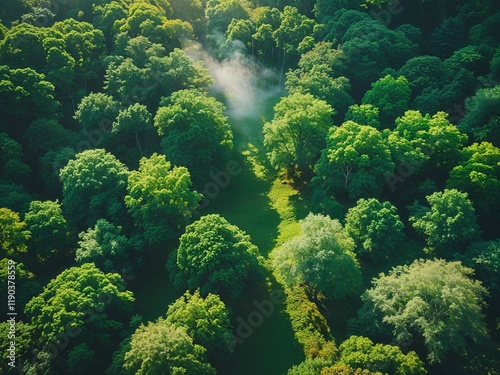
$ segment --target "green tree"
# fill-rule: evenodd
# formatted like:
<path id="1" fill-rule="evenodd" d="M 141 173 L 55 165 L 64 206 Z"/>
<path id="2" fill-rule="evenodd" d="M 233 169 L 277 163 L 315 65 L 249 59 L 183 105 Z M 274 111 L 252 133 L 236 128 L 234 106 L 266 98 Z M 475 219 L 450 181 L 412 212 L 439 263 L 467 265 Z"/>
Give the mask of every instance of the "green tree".
<path id="1" fill-rule="evenodd" d="M 441 88 L 446 80 L 448 73 L 441 59 L 436 56 L 429 56 L 425 55 L 423 56 L 418 56 L 408 60 L 403 67 L 399 69 L 398 74 L 405 77 L 408 81 L 414 97 L 421 94 L 424 89 L 428 87 L 434 87 Z"/>
<path id="2" fill-rule="evenodd" d="M 81 152 L 75 156 L 75 159 L 70 160 L 66 166 L 60 170 L 60 177 L 63 187 L 63 209 L 68 219 L 74 223 L 77 229 L 93 226 L 99 218 L 104 218 L 116 223 L 123 223 L 126 212 L 123 197 L 125 196 L 128 173 L 127 168 L 111 154 L 102 149 L 95 149 Z"/>
<path id="3" fill-rule="evenodd" d="M 360 336 L 351 336 L 339 346 L 340 352 L 340 363 L 344 363 L 353 368 L 360 368 L 369 370 L 371 372 L 378 372 L 393 375 L 423 375 L 427 374 L 423 363 L 415 352 L 411 351 L 404 355 L 399 346 L 379 344 L 375 344 L 368 338 Z"/>
<path id="4" fill-rule="evenodd" d="M 230 125 L 223 113 L 225 109 L 224 105 L 211 96 L 196 90 L 182 90 L 175 92 L 171 97 L 163 99 L 154 119 L 154 124 L 162 140 L 161 144 L 170 162 L 175 165 L 188 167 L 195 185 L 200 185 L 206 181 L 207 175 L 212 169 L 222 169 L 228 159 L 233 147 L 233 136 Z"/>
<path id="5" fill-rule="evenodd" d="M 139 134 L 143 134 L 153 129 L 152 116 L 145 105 L 137 103 L 120 111 L 113 124 L 112 133 L 128 133 L 134 135 L 136 146 L 142 156 L 143 150 L 140 140 Z"/>
<path id="6" fill-rule="evenodd" d="M 401 117 L 396 120 L 396 127 L 391 135 L 388 136 L 388 142 L 395 160 L 406 162 L 411 162 L 417 170 L 425 161 L 429 160 L 429 164 L 433 166 L 440 167 L 447 172 L 451 167 L 455 166 L 460 158 L 460 150 L 465 146 L 467 139 L 467 135 L 463 134 L 447 119 L 448 115 L 444 112 L 439 112 L 432 116 L 428 114 L 424 116 L 418 111 L 409 110 Z"/>
<path id="7" fill-rule="evenodd" d="M 298 365 L 294 366 L 288 370 L 287 375 L 318 375 L 322 369 L 332 364 L 332 361 L 327 360 L 322 358 L 316 358 L 312 359 L 307 359 Z"/>
<path id="8" fill-rule="evenodd" d="M 30 358 L 31 350 L 36 343 L 36 342 L 33 336 L 33 327 L 28 323 L 18 320 L 17 319 L 15 327 L 15 338 L 16 364 L 17 366 L 27 358 Z M 0 369 L 3 374 L 9 374 L 9 372 L 14 373 L 8 364 L 9 360 L 7 360 L 9 355 L 8 349 L 10 348 L 10 343 L 12 340 L 8 339 L 10 332 L 10 323 L 6 321 L 2 321 L 0 324 L 0 333 L 5 339 L 0 341 L 0 349 L 4 355 L 5 360 L 0 365 Z"/>
<path id="9" fill-rule="evenodd" d="M 320 293 L 327 298 L 343 298 L 348 295 L 358 292 L 361 286 L 361 274 L 354 253 L 354 241 L 345 234 L 341 224 L 337 220 L 333 220 L 326 216 L 310 214 L 300 222 L 302 235 L 286 242 L 273 252 L 272 263 L 280 278 L 287 287 L 302 284 L 306 285 L 311 296 L 317 300 Z"/>
<path id="10" fill-rule="evenodd" d="M 382 128 L 392 128 L 394 122 L 396 118 L 403 115 L 409 108 L 409 102 L 411 98 L 411 90 L 407 79 L 403 76 L 401 76 L 396 79 L 388 75 L 372 84 L 372 88 L 365 93 L 362 100 L 362 104 L 371 104 L 379 109 Z"/>
<path id="11" fill-rule="evenodd" d="M 91 93 L 84 97 L 79 104 L 74 117 L 82 126 L 86 131 L 95 130 L 102 130 L 103 124 L 106 123 L 112 123 L 116 118 L 119 112 L 119 102 L 115 101 L 112 96 L 102 93 Z"/>
<path id="12" fill-rule="evenodd" d="M 380 129 L 379 108 L 371 104 L 363 104 L 359 105 L 355 104 L 350 106 L 345 116 L 345 121 L 352 121 L 358 124 L 371 126 L 376 129 Z"/>
<path id="13" fill-rule="evenodd" d="M 197 207 L 202 195 L 191 190 L 192 184 L 189 171 L 184 167 L 171 167 L 171 163 L 166 161 L 166 157 L 155 153 L 149 158 L 141 158 L 139 170 L 130 172 L 128 177 L 127 194 L 125 198 L 125 204 L 135 221 L 135 225 L 144 231 L 144 236 L 147 242 L 152 245 L 157 245 L 177 237 L 179 232 L 190 218 Z"/>
<path id="14" fill-rule="evenodd" d="M 72 345 L 84 342 L 91 343 L 95 340 L 102 345 L 109 345 L 111 336 L 118 334 L 123 326 L 121 320 L 132 312 L 132 307 L 134 300 L 133 293 L 126 290 L 122 279 L 119 274 L 110 273 L 106 274 L 100 270 L 92 263 L 87 263 L 77 267 L 72 267 L 65 270 L 47 284 L 42 293 L 35 297 L 26 305 L 25 312 L 31 320 L 35 329 L 41 336 L 43 342 L 48 344 L 65 335 L 72 337 Z"/>
<path id="15" fill-rule="evenodd" d="M 127 238 L 122 233 L 121 227 L 116 226 L 103 219 L 98 219 L 95 226 L 79 234 L 79 238 L 78 247 L 75 254 L 76 263 L 80 265 L 84 263 L 94 263 L 98 268 L 104 272 L 120 272 L 125 269 L 130 267 L 130 261 L 132 249 L 132 245 Z"/>
<path id="16" fill-rule="evenodd" d="M 170 271 L 175 279 L 175 283 L 179 288 L 186 285 L 191 291 L 200 288 L 202 294 L 215 293 L 220 295 L 223 300 L 227 298 L 232 299 L 239 298 L 244 290 L 259 274 L 259 256 L 257 247 L 252 243 L 248 235 L 219 215 L 211 214 L 202 217 L 197 221 L 186 227 L 186 231 L 180 238 L 179 248 L 171 255 L 169 265 Z"/>
<path id="17" fill-rule="evenodd" d="M 347 121 L 340 127 L 335 126 L 331 128 L 326 140 L 327 144 L 316 166 L 316 177 L 312 180 L 317 187 L 325 191 L 329 195 L 340 192 L 347 192 L 350 198 L 357 199 L 362 197 L 375 196 L 379 194 L 384 183 L 384 174 L 394 171 L 394 165 L 391 159 L 391 152 L 380 132 L 371 126 L 361 125 L 351 121 Z"/>
<path id="18" fill-rule="evenodd" d="M 130 348 L 125 355 L 124 371 L 122 373 L 129 375 L 136 374 L 185 374 L 216 375 L 215 369 L 205 362 L 205 355 L 206 349 L 199 345 L 193 343 L 193 339 L 189 336 L 183 328 L 177 327 L 160 319 L 153 323 L 151 322 L 145 326 L 141 325 L 132 336 L 130 343 Z"/>
<path id="19" fill-rule="evenodd" d="M 496 240 L 476 242 L 472 243 L 464 254 L 455 254 L 455 258 L 460 261 L 466 266 L 474 269 L 476 278 L 483 282 L 484 286 L 493 291 L 500 291 L 500 280 L 498 277 L 500 270 L 500 239 L 494 239 Z"/>
<path id="20" fill-rule="evenodd" d="M 365 86 L 369 82 L 373 82 L 380 78 L 381 72 L 388 67 L 395 69 L 399 69 L 409 59 L 413 57 L 417 54 L 418 46 L 408 39 L 403 32 L 389 29 L 378 21 L 374 20 L 369 17 L 363 16 L 364 19 L 358 22 L 350 23 L 348 16 L 344 21 L 347 28 L 344 35 L 338 39 L 342 43 L 342 47 L 347 59 L 347 66 L 349 66 L 349 78 L 356 83 Z M 346 15 L 350 12 L 356 11 L 346 11 Z"/>
<path id="21" fill-rule="evenodd" d="M 11 120 L 7 123 L 3 123 L 1 129 L 4 131 L 10 129 L 17 134 L 25 128 L 12 128 L 13 124 L 19 125 L 31 123 L 36 117 L 45 117 L 50 118 L 56 116 L 59 108 L 60 104 L 55 97 L 55 89 L 53 85 L 45 79 L 45 76 L 30 68 L 12 69 L 6 66 L 0 66 L 0 110 Z M 13 134 L 10 130 L 8 134 Z"/>
<path id="22" fill-rule="evenodd" d="M 82 343 L 77 345 L 69 352 L 67 362 L 67 366 L 68 370 L 71 374 L 80 375 L 85 374 L 85 369 L 89 362 L 91 363 L 95 355 L 94 350 L 90 349 L 86 343 Z"/>
<path id="23" fill-rule="evenodd" d="M 204 299 L 200 294 L 200 290 L 197 290 L 192 294 L 188 291 L 182 296 L 169 306 L 165 321 L 175 326 L 182 327 L 193 340 L 193 343 L 200 345 L 207 349 L 208 355 L 216 352 L 223 353 L 228 351 L 227 343 L 232 337 L 232 327 L 230 323 L 228 311 L 224 303 L 218 295 L 209 293 Z"/>
<path id="24" fill-rule="evenodd" d="M 46 154 L 48 152 L 72 144 L 74 139 L 74 133 L 66 129 L 55 119 L 39 118 L 30 124 L 27 130 L 23 135 L 26 142 L 28 152 L 39 158 Z"/>
<path id="25" fill-rule="evenodd" d="M 2 251 L 2 257 L 8 256 L 10 257 L 27 251 L 27 242 L 31 235 L 30 231 L 27 230 L 25 222 L 21 221 L 18 213 L 7 208 L 1 207 L 0 210 L 0 243 Z"/>
<path id="26" fill-rule="evenodd" d="M 436 28 L 432 34 L 430 39 L 431 49 L 435 55 L 444 58 L 451 56 L 454 52 L 462 47 L 467 39 L 467 30 L 463 21 L 457 17 L 450 17 L 444 21 L 441 25 Z"/>
<path id="27" fill-rule="evenodd" d="M 425 197 L 431 208 L 415 203 L 410 209 L 412 215 L 409 219 L 416 231 L 424 236 L 427 244 L 426 251 L 430 252 L 447 253 L 459 251 L 465 246 L 479 237 L 479 228 L 476 221 L 477 220 L 474 208 L 468 197 L 467 193 L 463 193 L 455 189 L 446 189 L 442 192 L 437 192 Z"/>
<path id="28" fill-rule="evenodd" d="M 68 245 L 69 228 L 60 205 L 59 201 L 32 201 L 28 211 L 25 216 L 25 221 L 27 226 L 31 233 L 31 238 L 29 242 L 29 246 L 32 251 L 36 255 L 38 262 L 42 264 L 65 249 Z"/>
<path id="29" fill-rule="evenodd" d="M 217 33 L 224 33 L 227 29 L 232 20 L 243 19 L 248 19 L 248 13 L 239 0 L 206 0 L 205 14 L 206 26 L 209 35 L 213 35 Z"/>
<path id="30" fill-rule="evenodd" d="M 447 262 L 443 260 L 418 260 L 409 265 L 399 266 L 392 269 L 387 275 L 382 273 L 373 283 L 373 287 L 365 292 L 362 297 L 364 304 L 361 315 L 363 324 L 367 327 L 382 323 L 397 341 L 406 341 L 413 339 L 426 345 L 429 363 L 439 363 L 447 352 L 464 350 L 469 339 L 477 343 L 487 338 L 487 332 L 481 311 L 486 290 L 479 281 L 471 280 L 473 270 L 463 266 L 460 262 Z"/>
<path id="31" fill-rule="evenodd" d="M 18 142 L 11 138 L 5 133 L 0 133 L 0 181 L 4 182 L 27 183 L 31 170 L 29 166 L 22 161 L 23 155 L 22 146 Z"/>
<path id="32" fill-rule="evenodd" d="M 500 147 L 500 138 L 499 134 L 500 124 L 500 84 L 492 88 L 485 88 L 478 90 L 474 96 L 465 101 L 466 114 L 459 124 L 459 129 L 471 135 L 475 141 L 486 141 L 490 142 L 497 147 Z"/>
<path id="33" fill-rule="evenodd" d="M 331 117 L 333 110 L 327 103 L 308 94 L 295 93 L 284 98 L 276 105 L 274 119 L 264 125 L 264 144 L 268 151 L 268 157 L 272 166 L 278 170 L 282 170 L 293 177 L 299 177 L 304 173 L 308 174 L 317 160 L 324 145 L 324 141 L 327 131 L 331 124 Z"/>
<path id="34" fill-rule="evenodd" d="M 481 213 L 493 214 L 499 210 L 500 206 L 500 149 L 487 142 L 481 142 L 472 144 L 461 151 L 462 158 L 458 165 L 451 170 L 449 178 L 447 182 L 447 187 L 456 189 L 467 193 L 477 210 Z"/>
<path id="35" fill-rule="evenodd" d="M 360 199 L 355 206 L 348 210 L 345 220 L 345 228 L 346 232 L 354 241 L 356 245 L 356 252 L 360 254 L 367 253 L 371 259 L 376 260 L 383 259 L 387 259 L 404 237 L 403 232 L 404 228 L 396 209 L 390 202 L 381 202 L 374 198 L 368 199 Z"/>

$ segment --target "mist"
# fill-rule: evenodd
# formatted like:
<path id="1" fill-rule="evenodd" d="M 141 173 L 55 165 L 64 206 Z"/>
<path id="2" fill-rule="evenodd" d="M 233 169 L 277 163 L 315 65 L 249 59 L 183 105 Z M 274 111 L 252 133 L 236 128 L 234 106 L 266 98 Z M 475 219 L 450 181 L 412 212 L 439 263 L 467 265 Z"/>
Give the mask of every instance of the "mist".
<path id="1" fill-rule="evenodd" d="M 222 93 L 226 99 L 227 115 L 231 118 L 235 120 L 251 119 L 260 118 L 265 104 L 272 97 L 283 91 L 283 87 L 278 84 L 279 80 L 278 74 L 270 69 L 264 67 L 252 56 L 245 55 L 243 51 L 244 46 L 238 41 L 233 43 L 232 51 L 227 58 L 221 61 L 214 58 L 199 44 L 193 44 L 186 48 L 186 54 L 194 60 L 202 60 L 215 82 L 214 89 L 218 92 Z"/>

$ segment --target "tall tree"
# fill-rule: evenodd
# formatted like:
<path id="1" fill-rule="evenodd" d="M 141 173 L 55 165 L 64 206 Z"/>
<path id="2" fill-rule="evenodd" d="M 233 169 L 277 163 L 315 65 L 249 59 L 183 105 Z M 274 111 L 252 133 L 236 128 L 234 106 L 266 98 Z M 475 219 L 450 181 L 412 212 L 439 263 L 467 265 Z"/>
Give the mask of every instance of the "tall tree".
<path id="1" fill-rule="evenodd" d="M 368 199 L 360 199 L 355 206 L 348 210 L 345 220 L 345 229 L 347 234 L 354 239 L 356 246 L 356 252 L 361 255 L 367 253 L 372 260 L 388 259 L 391 253 L 404 237 L 403 232 L 404 226 L 400 219 L 396 208 L 389 202 L 381 202 L 374 198 Z"/>
<path id="2" fill-rule="evenodd" d="M 479 229 L 474 208 L 466 193 L 463 193 L 455 189 L 446 189 L 442 192 L 437 192 L 425 197 L 431 208 L 423 206 L 416 203 L 410 208 L 412 215 L 409 219 L 416 231 L 425 236 L 427 246 L 425 251 L 432 252 L 436 252 L 448 254 L 462 250 L 472 241 L 478 239 L 479 235 Z"/>
<path id="3" fill-rule="evenodd" d="M 279 277 L 288 288 L 296 285 L 305 284 L 311 296 L 316 300 L 321 294 L 327 298 L 342 298 L 348 295 L 358 292 L 361 286 L 361 274 L 354 253 L 354 241 L 344 233 L 342 226 L 337 220 L 333 220 L 326 216 L 310 214 L 300 222 L 303 235 L 286 242 L 279 248 L 273 252 L 272 261 L 274 268 L 278 271 Z"/>
<path id="4" fill-rule="evenodd" d="M 0 210 L 0 241 L 2 252 L 2 257 L 9 256 L 16 256 L 20 253 L 26 252 L 27 248 L 26 244 L 28 239 L 30 238 L 31 233 L 27 230 L 25 222 L 21 221 L 18 213 L 3 207 Z"/>
<path id="5" fill-rule="evenodd" d="M 64 216 L 60 205 L 58 201 L 31 201 L 29 210 L 25 216 L 25 221 L 32 235 L 29 243 L 30 247 L 37 257 L 38 262 L 42 264 L 65 249 L 68 245 L 69 229 L 67 222 Z"/>
<path id="6" fill-rule="evenodd" d="M 233 147 L 233 135 L 229 123 L 223 113 L 225 109 L 224 105 L 211 96 L 196 90 L 180 90 L 163 100 L 154 119 L 154 124 L 162 140 L 161 144 L 169 161 L 175 165 L 188 167 L 196 186 L 205 182 L 209 172 L 214 169 L 223 169 Z"/>
<path id="7" fill-rule="evenodd" d="M 379 344 L 375 344 L 368 338 L 360 336 L 351 336 L 339 346 L 340 354 L 340 362 L 348 365 L 353 368 L 359 368 L 366 369 L 372 372 L 377 372 L 394 375 L 398 374 L 413 375 L 423 375 L 427 374 L 423 363 L 414 350 L 404 354 L 398 346 Z"/>
<path id="8" fill-rule="evenodd" d="M 175 283 L 179 286 L 187 286 L 191 291 L 200 288 L 202 294 L 213 293 L 219 294 L 223 300 L 239 298 L 244 290 L 259 273 L 259 260 L 258 249 L 251 241 L 249 236 L 243 231 L 220 216 L 215 214 L 211 214 L 202 217 L 197 221 L 186 227 L 186 231 L 180 238 L 180 244 L 177 250 L 170 256 L 169 268 L 175 278 Z"/>
<path id="9" fill-rule="evenodd" d="M 264 125 L 264 144 L 268 151 L 268 157 L 272 166 L 278 170 L 282 170 L 293 177 L 300 177 L 302 173 L 309 174 L 321 151 L 324 146 L 324 139 L 331 124 L 331 116 L 335 111 L 325 102 L 315 98 L 309 94 L 302 94 L 297 92 L 282 99 L 274 108 L 275 112 L 274 119 Z"/>
<path id="10" fill-rule="evenodd" d="M 407 79 L 403 76 L 401 76 L 396 79 L 388 75 L 372 84 L 372 88 L 365 93 L 362 100 L 362 104 L 370 104 L 378 108 L 380 112 L 381 127 L 386 128 L 392 128 L 396 118 L 403 115 L 409 108 L 409 102 L 411 98 L 411 90 Z"/>
<path id="11" fill-rule="evenodd" d="M 373 287 L 365 292 L 362 297 L 364 304 L 359 316 L 364 327 L 382 324 L 386 332 L 398 341 L 412 340 L 426 345 L 429 363 L 441 362 L 447 352 L 465 349 L 468 341 L 481 342 L 487 338 L 487 331 L 481 310 L 484 305 L 485 289 L 480 282 L 471 279 L 473 270 L 464 266 L 459 262 L 447 262 L 443 260 L 418 260 L 409 265 L 395 267 L 387 274 L 382 274 L 373 281 Z"/>
<path id="12" fill-rule="evenodd" d="M 116 226 L 103 219 L 99 219 L 94 226 L 79 234 L 79 238 L 78 247 L 75 254 L 75 259 L 78 265 L 85 263 L 94 263 L 98 268 L 104 272 L 121 272 L 125 270 L 130 269 L 132 256 L 133 249 L 133 244 L 122 233 L 121 227 Z"/>
<path id="13" fill-rule="evenodd" d="M 391 152 L 380 132 L 371 126 L 360 125 L 352 121 L 347 121 L 339 127 L 335 126 L 331 128 L 326 140 L 327 144 L 316 166 L 316 177 L 312 180 L 315 185 L 330 195 L 337 193 L 347 192 L 352 199 L 358 199 L 362 197 L 375 196 L 379 194 L 384 183 L 384 174 L 394 171 L 394 165 L 391 159 Z"/>
<path id="14" fill-rule="evenodd" d="M 41 294 L 33 298 L 26 306 L 25 311 L 37 332 L 41 335 L 42 340 L 46 345 L 65 335 L 72 337 L 71 344 L 73 346 L 82 342 L 90 343 L 94 340 L 102 345 L 109 345 L 111 337 L 117 335 L 123 326 L 122 321 L 131 313 L 134 300 L 133 293 L 126 290 L 120 275 L 112 273 L 103 273 L 92 263 L 87 263 L 77 267 L 72 267 L 64 271 L 48 283 Z"/>
<path id="15" fill-rule="evenodd" d="M 198 203 L 201 198 L 201 194 L 192 191 L 192 184 L 189 171 L 184 167 L 171 167 L 171 163 L 167 161 L 165 157 L 155 153 L 149 158 L 141 158 L 139 170 L 131 172 L 128 177 L 127 194 L 125 198 L 125 204 L 135 221 L 135 225 L 144 231 L 144 235 L 147 242 L 152 245 L 157 245 L 177 237 L 178 233 L 192 216 L 194 210 L 198 207 Z"/>
<path id="16" fill-rule="evenodd" d="M 76 228 L 80 230 L 94 225 L 98 219 L 104 218 L 116 223 L 124 223 L 126 212 L 123 200 L 126 190 L 128 171 L 126 167 L 111 154 L 102 149 L 95 149 L 81 152 L 63 168 L 60 171 L 60 177 L 63 187 L 63 209 L 68 219 L 75 224 Z"/>
<path id="17" fill-rule="evenodd" d="M 447 187 L 456 189 L 467 193 L 479 213 L 494 214 L 500 210 L 500 149 L 487 142 L 475 143 L 465 148 L 461 152 L 461 160 L 458 165 L 451 170 L 449 178 L 447 182 Z"/>
<path id="18" fill-rule="evenodd" d="M 122 373 L 127 375 L 138 374 L 185 374 L 216 375 L 215 369 L 205 362 L 205 355 L 206 349 L 199 345 L 193 343 L 193 339 L 188 335 L 184 329 L 159 319 L 155 322 L 149 322 L 146 326 L 141 325 L 131 337 L 130 348 L 125 355 L 125 360 Z"/>
<path id="19" fill-rule="evenodd" d="M 193 293 L 187 292 L 170 305 L 167 312 L 165 321 L 173 325 L 181 327 L 185 329 L 187 334 L 193 339 L 193 343 L 200 345 L 207 349 L 208 355 L 217 352 L 220 354 L 226 353 L 228 349 L 228 343 L 232 337 L 232 327 L 229 320 L 229 314 L 226 306 L 218 295 L 209 293 L 204 299 L 200 294 L 200 290 L 197 290 Z"/>

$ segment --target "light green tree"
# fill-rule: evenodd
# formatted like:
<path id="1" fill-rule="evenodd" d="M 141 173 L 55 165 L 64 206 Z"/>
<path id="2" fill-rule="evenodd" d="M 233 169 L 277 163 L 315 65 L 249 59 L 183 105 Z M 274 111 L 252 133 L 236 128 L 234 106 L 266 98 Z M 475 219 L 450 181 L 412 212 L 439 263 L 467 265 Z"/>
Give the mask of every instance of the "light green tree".
<path id="1" fill-rule="evenodd" d="M 264 144 L 268 151 L 268 157 L 272 166 L 278 170 L 283 170 L 292 177 L 299 177 L 304 173 L 310 173 L 312 167 L 319 157 L 321 150 L 324 146 L 324 140 L 331 123 L 331 117 L 334 112 L 330 105 L 323 101 L 315 98 L 310 94 L 302 94 L 297 92 L 282 99 L 275 107 L 274 119 L 264 125 Z"/>
<path id="2" fill-rule="evenodd" d="M 459 351 L 466 348 L 468 341 L 481 342 L 487 338 L 487 331 L 481 310 L 484 305 L 485 289 L 480 282 L 472 279 L 473 270 L 464 266 L 459 262 L 447 262 L 443 260 L 418 260 L 409 265 L 395 267 L 387 274 L 382 274 L 373 281 L 373 287 L 365 292 L 363 296 L 364 306 L 360 314 L 365 327 L 381 324 L 388 328 L 388 333 L 398 341 L 407 341 L 411 339 L 426 345 L 429 363 L 439 363 L 448 351 Z"/>
<path id="3" fill-rule="evenodd" d="M 358 124 L 352 121 L 347 121 L 339 127 L 335 126 L 330 129 L 326 140 L 327 144 L 315 168 L 317 176 L 312 180 L 316 186 L 331 195 L 338 193 L 347 192 L 350 198 L 357 199 L 363 197 L 376 196 L 380 194 L 384 181 L 384 174 L 393 172 L 394 168 L 389 147 L 378 130 L 370 126 Z"/>
<path id="4" fill-rule="evenodd" d="M 306 285 L 310 295 L 316 300 L 321 294 L 328 298 L 342 298 L 359 291 L 361 284 L 361 275 L 358 264 L 354 255 L 354 242 L 344 231 L 338 220 L 333 220 L 326 216 L 310 214 L 300 222 L 302 235 L 286 242 L 272 253 L 272 265 L 277 271 L 279 277 L 287 287 L 302 284 Z"/>
<path id="5" fill-rule="evenodd" d="M 192 190 L 192 184 L 189 171 L 184 167 L 172 167 L 163 155 L 159 155 L 155 153 L 149 158 L 142 158 L 139 163 L 139 170 L 130 172 L 128 177 L 127 194 L 124 199 L 127 207 L 135 221 L 135 225 L 144 231 L 145 238 L 148 243 L 157 245 L 176 237 L 185 224 L 192 216 L 193 212 L 197 207 L 202 195 Z"/>

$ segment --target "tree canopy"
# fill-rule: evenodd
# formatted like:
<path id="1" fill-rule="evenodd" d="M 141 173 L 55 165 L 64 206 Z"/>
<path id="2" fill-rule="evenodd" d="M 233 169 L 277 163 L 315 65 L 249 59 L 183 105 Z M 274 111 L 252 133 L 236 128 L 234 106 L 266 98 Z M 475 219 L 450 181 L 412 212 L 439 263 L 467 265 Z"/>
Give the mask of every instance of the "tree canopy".
<path id="1" fill-rule="evenodd" d="M 173 255 L 170 269 L 176 274 L 175 281 L 177 285 L 186 285 L 191 291 L 200 288 L 202 294 L 213 293 L 219 294 L 223 299 L 234 299 L 240 297 L 245 288 L 258 275 L 258 249 L 251 241 L 250 237 L 236 226 L 231 224 L 218 214 L 211 214 L 202 217 L 197 221 L 187 226 L 185 232 L 180 238 L 180 245 Z"/>
<path id="2" fill-rule="evenodd" d="M 443 260 L 417 260 L 410 265 L 394 267 L 388 274 L 382 274 L 373 281 L 373 287 L 363 295 L 364 307 L 363 323 L 370 325 L 383 323 L 387 328 L 387 332 L 398 341 L 407 341 L 412 338 L 416 341 L 421 341 L 426 345 L 429 363 L 441 362 L 448 351 L 458 351 L 464 349 L 468 339 L 479 343 L 488 336 L 482 313 L 486 291 L 480 282 L 471 279 L 473 270 L 464 266 L 459 262 L 447 262 Z"/>
<path id="3" fill-rule="evenodd" d="M 357 292 L 361 286 L 361 275 L 358 264 L 354 256 L 354 243 L 350 237 L 345 234 L 341 225 L 337 220 L 333 220 L 326 216 L 310 214 L 301 222 L 302 235 L 286 242 L 274 252 L 272 262 L 284 284 L 290 287 L 296 285 L 305 284 L 313 297 L 317 298 L 320 293 L 329 298 L 341 298 Z"/>

